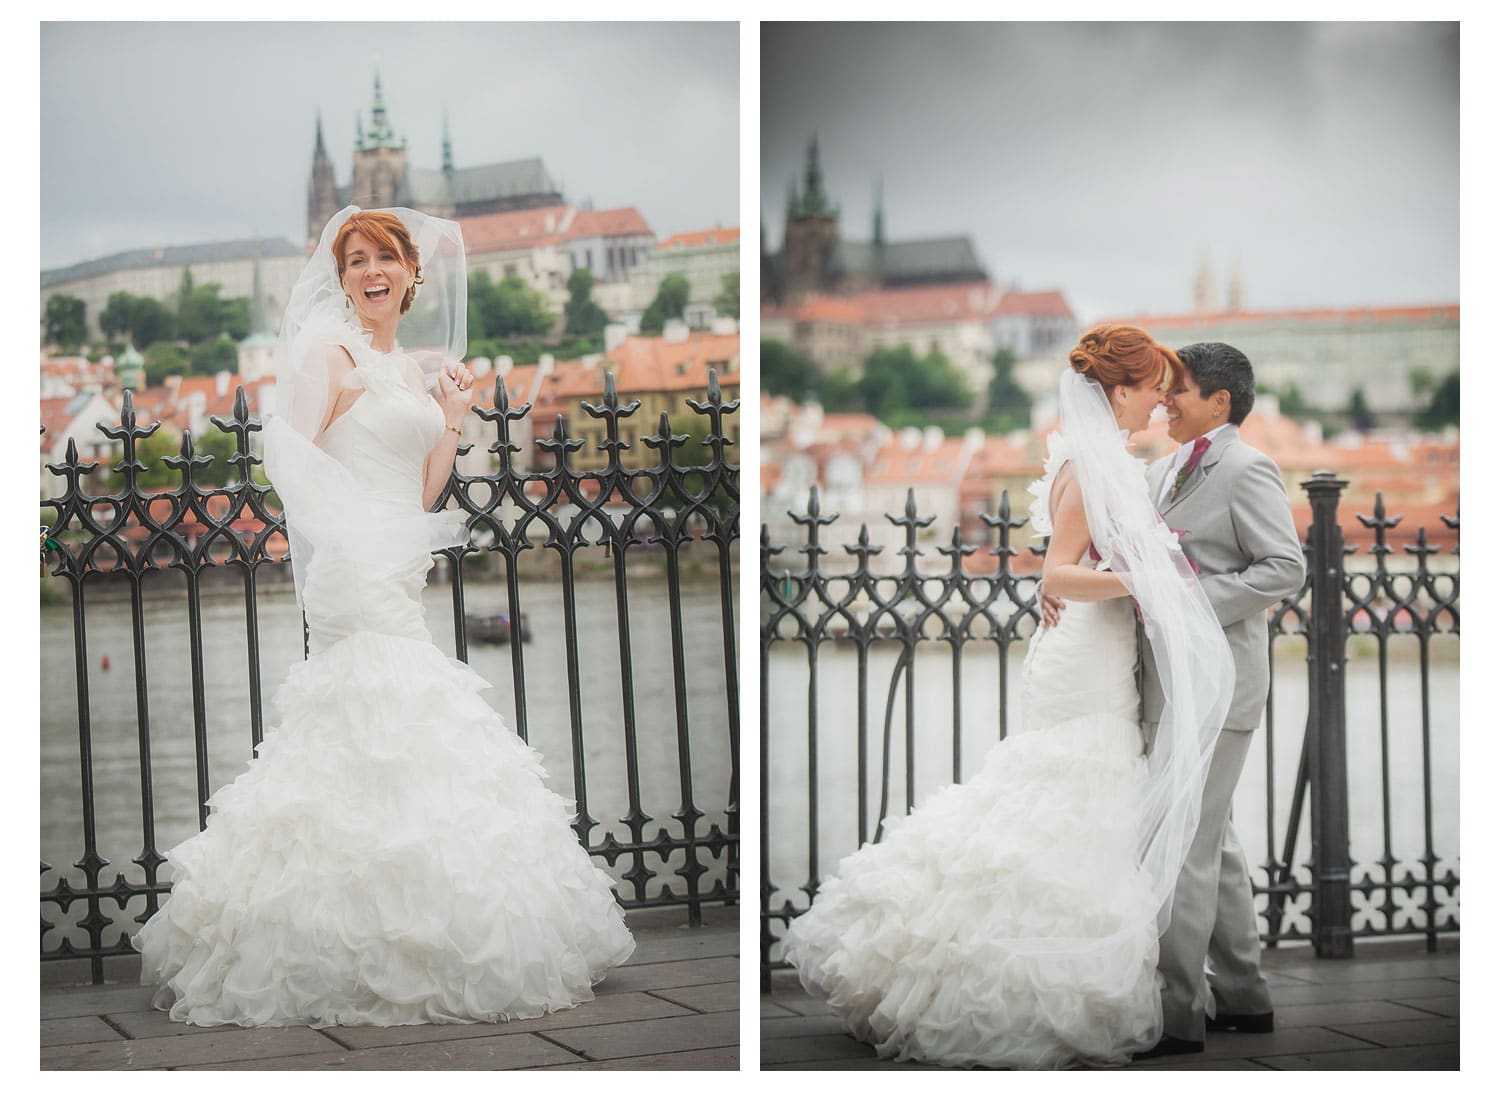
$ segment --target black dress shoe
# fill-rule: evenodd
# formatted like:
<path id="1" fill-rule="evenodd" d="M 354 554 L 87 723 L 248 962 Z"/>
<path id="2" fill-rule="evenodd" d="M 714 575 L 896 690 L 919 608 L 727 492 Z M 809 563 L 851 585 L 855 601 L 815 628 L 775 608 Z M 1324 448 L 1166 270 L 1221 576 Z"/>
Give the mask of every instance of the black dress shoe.
<path id="1" fill-rule="evenodd" d="M 1207 1031 L 1253 1033 L 1271 1033 L 1274 1029 L 1274 1013 L 1270 1012 L 1258 1014 L 1241 1014 L 1221 1013 L 1214 1017 L 1206 1017 L 1206 1027 Z"/>
<path id="2" fill-rule="evenodd" d="M 1165 1034 L 1156 1045 L 1148 1050 L 1134 1054 L 1132 1059 L 1139 1060 L 1174 1055 L 1200 1053 L 1204 1051 L 1204 1042 L 1181 1039 Z"/>

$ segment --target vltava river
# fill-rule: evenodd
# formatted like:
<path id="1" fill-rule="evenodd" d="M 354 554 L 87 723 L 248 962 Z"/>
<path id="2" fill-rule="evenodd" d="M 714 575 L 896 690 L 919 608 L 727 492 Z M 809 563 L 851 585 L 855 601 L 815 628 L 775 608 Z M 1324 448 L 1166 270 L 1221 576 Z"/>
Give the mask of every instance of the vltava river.
<path id="1" fill-rule="evenodd" d="M 772 645 L 769 663 L 770 879 L 800 905 L 809 870 L 806 650 L 798 643 Z M 839 858 L 857 848 L 857 668 L 854 647 L 826 644 L 819 649 L 818 772 L 820 878 L 833 873 Z M 1354 639 L 1347 667 L 1347 729 L 1351 845 L 1355 883 L 1366 870 L 1376 882 L 1383 878 L 1375 862 L 1384 854 L 1378 665 L 1369 639 Z M 1425 852 L 1419 668 L 1415 638 L 1391 642 L 1388 691 L 1389 708 L 1390 842 L 1399 879 L 1406 869 L 1423 878 L 1418 859 Z M 1430 689 L 1433 850 L 1441 859 L 1436 876 L 1459 869 L 1459 771 L 1457 638 L 1446 636 L 1433 640 Z M 921 645 L 916 660 L 915 804 L 952 779 L 953 704 L 951 659 L 945 645 Z M 1273 793 L 1276 855 L 1281 855 L 1306 717 L 1307 675 L 1303 643 L 1280 641 L 1275 662 Z M 995 646 L 966 645 L 961 669 L 962 775 L 972 776 L 997 738 L 998 676 Z M 1268 854 L 1266 762 L 1269 740 L 1260 728 L 1234 800 L 1234 824 L 1252 866 L 1260 868 Z M 887 693 L 898 650 L 894 645 L 873 648 L 869 660 L 868 827 L 871 838 L 879 806 L 881 742 Z M 904 694 L 895 698 L 889 812 L 905 812 Z M 1010 650 L 1009 729 L 1021 729 L 1020 674 L 1026 648 L 1022 642 Z M 1309 858 L 1309 803 L 1293 862 L 1302 878 Z M 1395 892 L 1401 914 L 1412 911 L 1425 895 Z M 1440 920 L 1456 906 L 1442 906 Z M 1354 894 L 1354 910 L 1365 904 Z"/>
<path id="2" fill-rule="evenodd" d="M 142 802 L 129 601 L 89 600 L 87 610 L 93 765 L 100 853 L 110 862 L 104 881 L 123 871 L 132 882 L 143 881 L 141 869 L 129 862 L 142 852 Z M 154 594 L 144 606 L 156 847 L 163 852 L 198 829 L 192 694 L 185 587 Z M 610 828 L 620 840 L 630 835 L 618 822 L 628 811 L 617 617 L 611 577 L 580 579 L 576 592 L 581 700 L 589 814 L 603 825 L 592 834 L 596 843 Z M 83 856 L 78 729 L 71 607 L 66 603 L 41 608 L 41 858 L 57 870 L 41 877 L 44 891 L 60 872 L 80 886 L 84 876 L 70 865 Z M 680 836 L 680 825 L 671 817 L 682 805 L 666 580 L 661 576 L 632 574 L 628 588 L 642 805 L 652 820 L 647 837 L 661 827 Z M 696 826 L 699 837 L 716 824 L 725 830 L 731 773 L 720 601 L 716 574 L 692 575 L 682 586 L 686 695 L 694 802 L 706 815 Z M 210 791 L 235 778 L 252 757 L 243 589 L 229 588 L 204 596 L 204 663 Z M 524 647 L 529 741 L 544 757 L 551 787 L 568 798 L 574 796 L 561 586 L 554 578 L 523 579 L 520 596 L 533 638 Z M 274 692 L 293 662 L 302 660 L 302 619 L 290 591 L 259 593 L 262 692 L 267 730 L 276 724 Z M 509 646 L 470 644 L 469 663 L 493 685 L 486 696 L 511 726 L 515 707 Z M 435 581 L 425 594 L 428 624 L 440 649 L 454 654 L 451 588 Z M 468 579 L 464 590 L 469 611 L 505 610 L 503 581 Z M 723 859 L 700 849 L 699 858 L 713 869 L 701 882 L 705 888 L 722 873 Z M 87 913 L 77 902 L 65 917 L 45 906 L 47 920 L 69 924 Z M 118 921 L 105 942 L 136 925 Z M 613 870 L 617 877 L 631 866 L 624 858 Z M 129 913 L 142 913 L 144 901 L 136 899 Z M 680 891 L 678 877 L 665 879 Z M 74 930 L 74 943 L 88 941 Z"/>

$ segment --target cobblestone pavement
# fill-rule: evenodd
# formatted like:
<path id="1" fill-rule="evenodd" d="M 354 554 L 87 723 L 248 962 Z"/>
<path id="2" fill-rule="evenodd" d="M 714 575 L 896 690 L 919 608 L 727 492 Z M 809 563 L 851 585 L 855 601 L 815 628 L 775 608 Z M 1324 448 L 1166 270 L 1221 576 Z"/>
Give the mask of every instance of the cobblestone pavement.
<path id="1" fill-rule="evenodd" d="M 1133 1070 L 1459 1069 L 1459 942 L 1443 938 L 1438 952 L 1428 954 L 1423 942 L 1358 942 L 1355 960 L 1317 960 L 1308 946 L 1265 950 L 1264 968 L 1275 1002 L 1275 1031 L 1267 1034 L 1208 1033 L 1204 1053 L 1148 1060 L 1126 1067 Z M 822 1001 L 806 995 L 791 972 L 775 972 L 771 993 L 761 998 L 761 1066 L 765 1069 L 927 1069 L 935 1067 L 878 1060 L 871 1048 L 844 1034 L 840 1021 Z"/>
<path id="2" fill-rule="evenodd" d="M 110 981 L 98 986 L 61 984 L 80 977 L 70 964 L 44 966 L 41 1005 L 41 1069 L 51 1069 L 735 1069 L 739 1067 L 739 949 L 737 908 L 709 907 L 699 928 L 686 927 L 681 913 L 632 914 L 628 920 L 638 942 L 634 956 L 597 986 L 595 999 L 576 1008 L 537 1019 L 494 1024 L 370 1027 L 199 1028 L 173 1022 L 150 1006 L 150 991 L 138 985 L 137 959 L 111 960 Z"/>

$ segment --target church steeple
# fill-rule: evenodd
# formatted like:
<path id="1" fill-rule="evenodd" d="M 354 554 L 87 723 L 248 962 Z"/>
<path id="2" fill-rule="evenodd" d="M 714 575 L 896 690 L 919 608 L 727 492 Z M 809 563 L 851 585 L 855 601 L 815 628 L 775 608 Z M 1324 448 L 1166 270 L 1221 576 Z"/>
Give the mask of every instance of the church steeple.
<path id="1" fill-rule="evenodd" d="M 252 276 L 251 321 L 251 332 L 259 332 L 265 329 L 265 314 L 263 296 L 263 285 L 261 265 L 261 238 L 256 234 Z"/>
<path id="2" fill-rule="evenodd" d="M 326 150 L 320 113 L 317 117 L 314 153 L 308 195 L 308 240 L 317 241 L 325 222 L 337 211 L 336 188 L 333 166 Z"/>
<path id="3" fill-rule="evenodd" d="M 375 69 L 375 101 L 370 108 L 369 148 L 400 148 L 402 143 L 395 138 L 395 133 L 389 125 L 389 120 L 385 116 L 385 95 L 379 86 L 379 69 Z"/>
<path id="4" fill-rule="evenodd" d="M 801 198 L 798 217 L 836 217 L 836 212 L 824 190 L 819 158 L 818 137 L 814 134 L 809 147 L 804 177 L 804 192 Z"/>
<path id="5" fill-rule="evenodd" d="M 884 217 L 882 195 L 882 176 L 876 182 L 873 222 L 873 243 L 876 248 L 882 248 L 885 242 L 884 233 Z"/>
<path id="6" fill-rule="evenodd" d="M 454 166 L 447 111 L 444 107 L 443 119 L 442 164 L 442 172 L 451 179 L 455 170 Z"/>

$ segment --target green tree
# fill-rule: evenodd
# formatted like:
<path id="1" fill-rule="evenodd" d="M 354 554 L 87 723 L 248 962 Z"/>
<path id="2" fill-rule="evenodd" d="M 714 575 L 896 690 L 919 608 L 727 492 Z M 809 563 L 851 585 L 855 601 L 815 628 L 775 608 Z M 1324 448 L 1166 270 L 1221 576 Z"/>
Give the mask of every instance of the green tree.
<path id="1" fill-rule="evenodd" d="M 1029 395 L 1014 379 L 1013 370 L 1016 358 L 1013 348 L 1001 347 L 995 351 L 992 362 L 995 371 L 988 390 L 988 407 L 984 426 L 992 432 L 1009 432 L 1030 426 L 1032 405 Z"/>
<path id="2" fill-rule="evenodd" d="M 740 273 L 736 271 L 723 276 L 721 292 L 714 298 L 712 305 L 718 314 L 731 316 L 737 320 L 740 316 Z"/>
<path id="3" fill-rule="evenodd" d="M 817 387 L 817 371 L 813 363 L 799 352 L 790 346 L 776 340 L 762 340 L 760 347 L 760 368 L 761 390 L 766 393 L 787 396 L 798 402 L 804 401 Z"/>
<path id="4" fill-rule="evenodd" d="M 213 339 L 225 332 L 236 339 L 242 339 L 249 334 L 249 303 L 247 298 L 222 299 L 220 285 L 215 283 L 194 286 L 190 271 L 184 270 L 183 280 L 177 295 L 176 306 L 177 336 L 193 346 Z"/>
<path id="5" fill-rule="evenodd" d="M 1429 403 L 1425 408 L 1416 413 L 1415 425 L 1423 430 L 1436 431 L 1449 425 L 1459 423 L 1459 371 L 1455 371 L 1444 378 L 1436 387 Z"/>
<path id="6" fill-rule="evenodd" d="M 48 298 L 44 315 L 45 338 L 47 343 L 64 348 L 76 348 L 84 342 L 86 333 L 85 303 L 80 299 L 64 294 L 53 294 Z"/>
<path id="7" fill-rule="evenodd" d="M 592 272 L 585 267 L 579 267 L 570 274 L 567 284 L 569 299 L 564 309 L 564 332 L 570 336 L 584 336 L 601 334 L 608 322 L 608 317 L 604 310 L 592 300 L 591 294 L 595 281 Z"/>
<path id="8" fill-rule="evenodd" d="M 110 296 L 98 319 L 101 330 L 107 339 L 113 339 L 130 333 L 132 310 L 134 296 L 127 292 L 119 291 Z"/>
<path id="9" fill-rule="evenodd" d="M 191 362 L 187 351 L 175 344 L 165 341 L 158 341 L 147 346 L 142 353 L 147 386 L 161 385 L 167 376 L 172 374 L 183 375 L 190 373 Z"/>
<path id="10" fill-rule="evenodd" d="M 1366 431 L 1374 427 L 1374 417 L 1369 407 L 1363 390 L 1360 386 L 1352 391 L 1346 415 L 1352 427 L 1359 431 Z"/>
<path id="11" fill-rule="evenodd" d="M 934 350 L 918 360 L 908 344 L 876 350 L 865 362 L 863 377 L 859 380 L 858 387 L 866 409 L 883 420 L 904 409 L 934 410 L 962 408 L 972 400 L 972 394 L 960 373 L 940 351 Z"/>
<path id="12" fill-rule="evenodd" d="M 542 296 L 530 288 L 519 275 L 506 276 L 499 284 L 494 284 L 487 271 L 479 271 L 469 278 L 469 303 L 477 303 L 481 337 L 498 338 L 517 336 L 539 336 L 548 333 L 555 318 L 546 308 Z"/>
<path id="13" fill-rule="evenodd" d="M 846 368 L 840 368 L 827 374 L 821 379 L 817 389 L 817 398 L 826 412 L 840 412 L 867 411 L 860 391 L 858 379 Z"/>
<path id="14" fill-rule="evenodd" d="M 238 481 L 240 474 L 238 466 L 231 464 L 230 459 L 237 450 L 237 442 L 235 437 L 214 427 L 208 427 L 201 436 L 193 438 L 195 451 L 198 455 L 206 455 L 212 459 L 211 465 L 198 469 L 196 476 L 198 484 L 222 487 Z"/>
<path id="15" fill-rule="evenodd" d="M 180 440 L 159 429 L 156 433 L 138 442 L 136 448 L 136 458 L 146 469 L 137 475 L 137 485 L 143 488 L 163 488 L 180 484 L 180 472 L 167 466 L 163 459 L 180 454 Z M 104 481 L 109 490 L 123 489 L 125 482 L 125 475 L 112 468 Z"/>
<path id="16" fill-rule="evenodd" d="M 1300 418 L 1309 415 L 1310 409 L 1297 383 L 1292 381 L 1287 384 L 1279 394 L 1280 402 L 1280 410 L 1282 414 L 1294 418 Z"/>
<path id="17" fill-rule="evenodd" d="M 232 339 L 222 334 L 215 339 L 202 342 L 190 350 L 189 370 L 194 375 L 213 375 L 225 370 L 235 373 L 238 365 L 238 344 Z"/>
<path id="18" fill-rule="evenodd" d="M 99 317 L 100 326 L 106 337 L 127 336 L 134 346 L 141 347 L 160 341 L 168 341 L 175 337 L 175 319 L 170 309 L 160 301 L 147 297 L 138 297 L 122 291 L 111 295 Z"/>
<path id="19" fill-rule="evenodd" d="M 659 334 L 663 331 L 666 321 L 682 317 L 690 297 L 690 285 L 686 278 L 678 274 L 670 274 L 665 277 L 658 286 L 657 294 L 643 314 L 640 323 L 640 333 L 650 335 Z"/>

